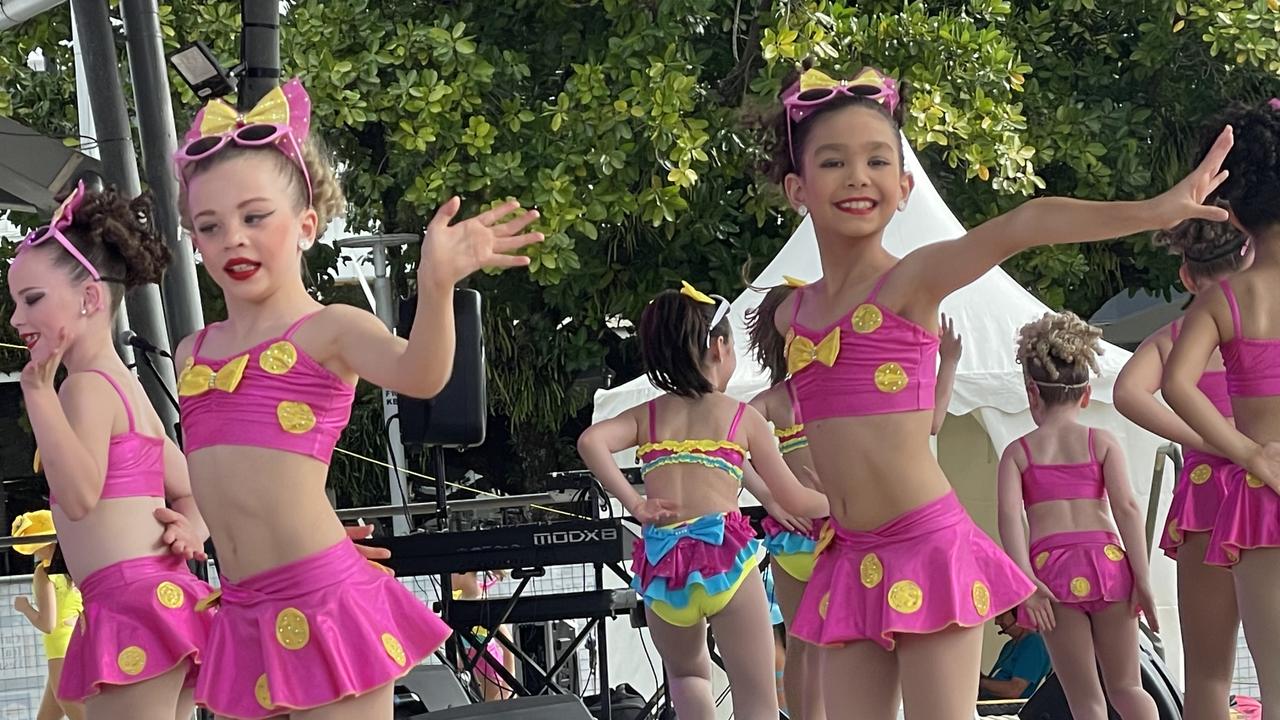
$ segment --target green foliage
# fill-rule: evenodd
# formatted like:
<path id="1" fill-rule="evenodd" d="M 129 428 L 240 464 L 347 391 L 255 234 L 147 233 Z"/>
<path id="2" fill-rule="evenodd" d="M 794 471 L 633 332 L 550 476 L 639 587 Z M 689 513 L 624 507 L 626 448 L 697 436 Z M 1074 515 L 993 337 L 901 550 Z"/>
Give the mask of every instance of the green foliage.
<path id="1" fill-rule="evenodd" d="M 911 87 L 905 132 L 952 209 L 970 226 L 1041 192 L 1105 199 L 1146 197 L 1172 184 L 1193 158 L 1202 121 L 1230 101 L 1280 95 L 1280 11 L 1275 0 L 1220 0 L 1104 3 L 1093 0 L 866 0 L 776 0 L 728 3 L 711 0 L 522 0 L 442 3 L 353 0 L 299 0 L 286 4 L 281 53 L 285 74 L 302 73 L 313 99 L 315 123 L 341 164 L 352 231 L 418 232 L 451 193 L 463 195 L 465 216 L 511 195 L 542 211 L 546 242 L 531 251 L 530 271 L 477 276 L 469 282 L 485 295 L 493 412 L 509 422 L 510 448 L 486 448 L 492 472 L 512 482 L 552 469 L 572 455 L 567 442 L 590 399 L 588 378 L 608 362 L 625 379 L 638 373 L 631 342 L 615 336 L 610 323 L 635 321 L 648 298 L 682 279 L 729 294 L 739 288 L 742 262 L 770 258 L 793 228 L 793 219 L 757 172 L 763 134 L 745 121 L 770 106 L 785 75 L 806 55 L 834 76 L 871 63 L 903 77 Z M 1170 288 L 1176 263 L 1138 237 L 1101 246 L 1043 248 L 1012 259 L 1006 267 L 1050 304 L 1088 313 L 1121 287 Z M 65 5 L 0 36 L 0 111 L 54 134 L 72 136 L 70 49 L 57 44 L 70 35 Z M 168 50 L 198 35 L 229 64 L 238 58 L 239 2 L 178 0 L 160 8 Z M 377 458 L 381 416 L 376 393 L 364 390 L 353 435 Z M 312 280 L 326 299 L 342 299 L 330 276 L 336 254 L 322 251 L 309 259 Z M 56 60 L 59 73 L 33 74 L 18 60 L 37 47 Z M 179 82 L 174 89 L 180 131 L 195 108 L 194 97 Z M 416 253 L 396 257 L 400 291 L 410 292 Z M 211 318 L 221 312 L 215 298 L 205 293 Z"/>

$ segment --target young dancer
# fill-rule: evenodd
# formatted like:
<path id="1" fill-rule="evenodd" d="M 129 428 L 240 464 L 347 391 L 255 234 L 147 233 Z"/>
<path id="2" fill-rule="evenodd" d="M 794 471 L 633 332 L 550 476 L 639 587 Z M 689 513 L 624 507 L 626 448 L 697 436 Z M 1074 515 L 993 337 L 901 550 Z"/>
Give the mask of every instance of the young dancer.
<path id="1" fill-rule="evenodd" d="M 85 713 L 83 705 L 58 699 L 56 694 L 67 649 L 73 629 L 83 609 L 82 595 L 66 574 L 48 571 L 58 545 L 53 542 L 38 544 L 14 545 L 13 549 L 22 554 L 35 556 L 36 562 L 33 578 L 33 593 L 35 605 L 25 596 L 16 596 L 14 606 L 42 635 L 48 667 L 47 683 L 37 715 L 37 720 L 58 720 L 64 716 L 73 720 L 83 720 Z M 22 514 L 13 521 L 11 532 L 12 537 L 26 537 L 51 534 L 55 531 L 51 512 L 46 509 Z"/>
<path id="2" fill-rule="evenodd" d="M 199 557 L 207 532 L 193 502 L 183 457 L 151 407 L 138 380 L 117 355 L 112 342 L 113 320 L 126 289 L 159 281 L 170 254 L 151 223 L 151 206 L 145 198 L 128 200 L 114 191 L 88 192 L 79 184 L 49 222 L 25 237 L 9 270 L 9 285 L 16 307 L 11 321 L 30 349 L 31 359 L 21 374 L 22 391 L 50 489 L 51 510 L 67 565 L 83 595 L 84 609 L 66 652 L 57 694 L 64 701 L 85 703 L 90 718 L 166 720 L 191 715 L 191 687 L 207 638 L 209 618 L 194 607 L 210 589 L 187 569 L 184 560 Z M 67 378 L 54 390 L 54 376 L 60 366 L 66 366 Z"/>
<path id="3" fill-rule="evenodd" d="M 496 669 L 501 666 L 514 675 L 515 667 L 513 655 L 495 638 L 484 644 L 484 656 L 475 663 L 473 676 L 481 690 L 481 696 L 487 701 L 503 700 L 512 696 L 512 690 Z M 471 573 L 452 573 L 451 578 L 454 599 L 474 600 L 483 598 L 491 587 L 502 579 L 503 574 L 498 572 Z M 464 643 L 467 659 L 474 659 L 478 652 L 468 641 Z M 472 629 L 479 639 L 486 640 L 486 628 L 479 627 Z M 510 627 L 505 625 L 498 629 L 499 635 L 510 638 Z"/>
<path id="4" fill-rule="evenodd" d="M 193 485 L 217 547 L 222 589 L 207 651 L 208 673 L 201 675 L 196 700 L 222 717 L 261 718 L 289 714 L 296 719 L 385 716 L 391 706 L 393 682 L 444 642 L 448 628 L 400 583 L 365 560 L 340 523 L 324 492 L 329 460 L 348 419 L 358 378 L 416 397 L 433 397 L 449 378 L 453 356 L 452 285 L 480 268 L 526 265 L 529 259 L 504 255 L 540 238 L 523 230 L 538 216 L 532 211 L 502 222 L 518 206 L 513 201 L 453 226 L 459 199 L 448 200 L 428 226 L 420 252 L 417 317 L 409 340 L 394 337 L 372 314 L 346 305 L 323 306 L 307 294 L 301 274 L 302 256 L 344 204 L 334 173 L 310 137 L 310 100 L 296 78 L 266 95 L 253 111 L 241 117 L 220 101 L 211 101 L 197 116 L 176 156 L 182 193 L 180 213 L 207 270 L 224 295 L 229 317 L 182 341 L 174 355 L 181 368 L 179 391 L 185 446 Z"/>
<path id="5" fill-rule="evenodd" d="M 1069 312 L 1048 314 L 1020 329 L 1016 358 L 1023 368 L 1030 408 L 1037 429 L 1008 445 L 1001 458 L 998 477 L 1000 532 L 1004 547 L 1025 573 L 1035 577 L 1036 592 L 1020 609 L 1019 624 L 1041 631 L 1075 719 L 1107 720 L 1107 695 L 1123 720 L 1156 720 L 1155 702 L 1142 688 L 1138 652 L 1138 610 L 1146 614 L 1153 628 L 1158 628 L 1150 585 L 1142 513 L 1126 474 L 1124 454 L 1112 434 L 1079 424 L 1079 412 L 1091 399 L 1089 371 L 1096 372 L 1102 332 Z M 1100 667 L 1108 696 L 1097 678 Z"/>
<path id="6" fill-rule="evenodd" d="M 633 554 L 633 585 L 644 599 L 650 632 L 666 667 L 676 712 L 684 720 L 708 720 L 716 715 L 711 690 L 711 664 L 706 645 L 706 622 L 710 622 L 731 683 L 734 709 L 737 717 L 774 720 L 779 714 L 770 661 L 774 654 L 766 597 L 760 573 L 756 571 L 758 543 L 747 518 L 738 512 L 738 496 L 748 455 L 784 510 L 805 517 L 821 517 L 828 511 L 824 496 L 800 484 L 784 462 L 768 426 L 758 411 L 723 394 L 736 365 L 728 318 L 729 302 L 720 296 L 706 296 L 686 283 L 682 291 L 663 291 L 643 311 L 639 331 L 642 356 L 650 381 L 667 394 L 588 428 L 579 439 L 579 451 L 589 469 L 644 527 Z M 645 484 L 644 497 L 632 489 L 614 461 L 612 454 L 637 445 Z"/>
<path id="7" fill-rule="evenodd" d="M 1209 720 L 1227 720 L 1239 624 L 1234 585 L 1229 572 L 1204 562 L 1211 530 L 1229 486 L 1233 464 L 1209 450 L 1201 437 L 1153 395 L 1161 386 L 1167 359 L 1183 321 L 1177 320 L 1157 331 L 1139 346 L 1117 378 L 1114 394 L 1116 408 L 1139 426 L 1182 445 L 1185 464 L 1176 484 L 1159 547 L 1178 564 L 1177 584 L 1179 619 L 1182 635 L 1184 669 L 1184 716 Z M 1248 266 L 1254 257 L 1249 239 L 1228 223 L 1193 220 L 1155 235 L 1155 242 L 1183 256 L 1180 274 L 1183 285 L 1194 294 L 1215 287 L 1222 279 Z M 1220 354 L 1215 350 L 1197 385 L 1228 420 L 1233 414 Z"/>
<path id="8" fill-rule="evenodd" d="M 1238 608 L 1258 677 L 1266 718 L 1280 717 L 1280 605 L 1275 601 L 1280 592 L 1280 431 L 1280 360 L 1280 316 L 1273 311 L 1280 299 L 1280 99 L 1269 103 L 1231 108 L 1210 127 L 1213 132 L 1225 124 L 1234 128 L 1236 143 L 1222 165 L 1230 174 L 1217 193 L 1229 206 L 1232 223 L 1249 236 L 1256 257 L 1250 267 L 1199 294 L 1187 314 L 1165 369 L 1163 388 L 1170 405 L 1207 444 L 1236 464 L 1210 536 L 1207 563 L 1232 567 Z M 1220 347 L 1234 419 L 1234 425 L 1197 384 L 1216 349 Z M 1208 250 L 1196 245 L 1185 248 L 1188 253 Z"/>
<path id="9" fill-rule="evenodd" d="M 777 309 L 803 282 L 787 277 L 787 283 L 770 289 L 759 306 L 747 312 L 747 321 L 752 350 L 761 366 L 769 372 L 771 387 L 754 398 L 750 403 L 772 424 L 787 466 L 800 478 L 805 474 L 801 470 L 813 464 L 804 430 L 803 415 L 797 405 L 793 386 L 787 377 L 786 340 L 772 322 Z M 780 520 L 768 515 L 762 524 L 765 534 L 764 545 L 770 556 L 772 565 L 781 569 L 775 580 L 785 623 L 790 628 L 814 564 L 822 522 L 810 523 L 801 517 L 799 527 L 791 517 Z M 786 666 L 787 704 L 791 718 L 824 718 L 817 646 L 793 638 L 786 646 Z M 943 333 L 939 351 L 940 359 L 932 433 L 936 435 L 946 417 L 963 343 L 952 322 L 943 315 Z"/>
<path id="10" fill-rule="evenodd" d="M 824 278 L 795 292 L 774 315 L 778 330 L 792 337 L 787 359 L 815 466 L 831 504 L 834 542 L 819 555 L 791 634 L 812 643 L 830 646 L 823 654 L 825 700 L 829 715 L 842 715 L 855 706 L 863 718 L 893 718 L 897 711 L 900 685 L 908 720 L 967 720 L 972 716 L 982 644 L 981 625 L 1031 595 L 1033 584 L 964 513 L 928 444 L 933 419 L 939 303 L 950 293 L 970 283 L 1014 253 L 1036 245 L 1094 241 L 1175 224 L 1189 217 L 1224 218 L 1225 211 L 1201 203 L 1221 181 L 1217 167 L 1232 142 L 1227 130 L 1201 167 L 1167 193 L 1147 201 L 1105 203 L 1038 197 L 954 240 L 928 244 L 899 259 L 886 252 L 881 239 L 895 211 L 905 208 L 914 181 L 905 169 L 898 122 L 899 98 L 894 80 L 869 67 L 849 80 L 836 80 L 810 69 L 784 91 L 771 176 L 783 185 L 794 209 L 813 218 Z"/>

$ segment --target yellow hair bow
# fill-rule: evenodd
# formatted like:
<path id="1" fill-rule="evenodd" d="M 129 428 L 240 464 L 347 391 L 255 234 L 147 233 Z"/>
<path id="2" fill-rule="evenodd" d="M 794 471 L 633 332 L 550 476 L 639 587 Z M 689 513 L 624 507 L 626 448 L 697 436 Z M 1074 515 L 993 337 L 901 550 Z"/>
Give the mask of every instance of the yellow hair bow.
<path id="1" fill-rule="evenodd" d="M 807 282 L 789 275 L 783 275 L 784 284 L 793 288 L 799 288 L 807 286 Z"/>
<path id="2" fill-rule="evenodd" d="M 838 325 L 816 345 L 808 338 L 790 333 L 786 348 L 787 369 L 790 374 L 794 374 L 805 368 L 816 361 L 828 367 L 833 366 L 838 356 L 840 348 L 840 328 Z"/>
<path id="3" fill-rule="evenodd" d="M 242 379 L 249 360 L 249 354 L 244 354 L 229 362 L 216 372 L 206 365 L 192 365 L 190 360 L 179 378 L 178 393 L 180 397 L 195 397 L 214 389 L 226 392 L 234 392 Z"/>
<path id="4" fill-rule="evenodd" d="M 712 305 L 717 304 L 714 299 L 698 290 L 691 285 L 686 281 L 682 281 L 682 287 L 680 291 L 681 294 L 692 299 L 697 302 Z"/>
<path id="5" fill-rule="evenodd" d="M 199 126 L 199 134 L 204 137 L 228 133 L 239 127 L 256 124 L 279 125 L 290 125 L 290 107 L 284 92 L 279 86 L 267 93 L 248 113 L 242 115 L 231 106 L 219 99 L 212 100 L 205 106 Z"/>

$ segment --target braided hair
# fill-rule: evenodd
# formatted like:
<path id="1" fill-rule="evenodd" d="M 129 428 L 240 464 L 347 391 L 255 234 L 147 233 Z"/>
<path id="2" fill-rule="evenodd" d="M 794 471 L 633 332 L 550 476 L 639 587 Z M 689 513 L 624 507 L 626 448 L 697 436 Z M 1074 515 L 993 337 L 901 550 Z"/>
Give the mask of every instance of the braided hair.
<path id="1" fill-rule="evenodd" d="M 1195 281 L 1207 281 L 1216 280 L 1241 270 L 1248 260 L 1248 237 L 1229 223 L 1197 219 L 1189 219 L 1172 228 L 1157 232 L 1153 238 L 1154 245 L 1167 247 L 1171 254 L 1181 255 L 1188 272 Z M 1223 207 L 1225 202 L 1220 200 L 1215 203 Z"/>
<path id="2" fill-rule="evenodd" d="M 1024 367 L 1024 372 L 1038 387 L 1041 399 L 1048 405 L 1078 402 L 1088 388 L 1090 369 L 1095 374 L 1100 374 L 1097 356 L 1103 352 L 1100 342 L 1102 330 L 1086 322 L 1072 312 L 1046 313 L 1039 319 L 1020 327 L 1015 360 Z"/>

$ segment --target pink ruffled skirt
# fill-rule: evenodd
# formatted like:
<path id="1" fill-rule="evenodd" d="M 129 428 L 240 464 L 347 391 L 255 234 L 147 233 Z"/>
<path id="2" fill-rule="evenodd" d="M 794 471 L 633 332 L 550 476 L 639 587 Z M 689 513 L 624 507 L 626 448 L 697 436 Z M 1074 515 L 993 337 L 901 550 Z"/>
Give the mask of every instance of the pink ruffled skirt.
<path id="1" fill-rule="evenodd" d="M 1183 470 L 1177 482 L 1160 542 L 1160 547 L 1168 557 L 1176 560 L 1179 546 L 1185 542 L 1186 533 L 1212 531 L 1230 485 L 1230 478 L 1235 467 L 1229 460 L 1193 450 L 1186 450 Z"/>
<path id="2" fill-rule="evenodd" d="M 156 678 L 181 665 L 187 668 L 186 687 L 194 685 L 210 630 L 211 615 L 194 610 L 198 601 L 210 593 L 210 587 L 191 573 L 182 558 L 172 555 L 127 559 L 93 572 L 79 583 L 85 604 L 68 646 L 57 694 L 60 699 L 81 703 L 107 686 L 130 685 Z"/>
<path id="3" fill-rule="evenodd" d="M 445 623 L 385 570 L 364 558 L 347 539 L 330 548 L 235 583 L 225 582 L 206 652 L 205 671 L 200 677 L 195 691 L 196 702 L 221 716 L 254 720 L 322 706 L 378 688 L 402 676 L 445 641 L 450 632 Z"/>
<path id="4" fill-rule="evenodd" d="M 1117 535 L 1108 531 L 1077 531 L 1051 534 L 1031 542 L 1030 553 L 1034 572 L 1062 604 L 1085 613 L 1100 612 L 1112 604 L 1130 601 L 1133 589 L 1133 575 Z M 1038 629 L 1025 608 L 1020 607 L 1017 622 L 1024 627 Z"/>
<path id="5" fill-rule="evenodd" d="M 791 634 L 814 645 L 833 646 L 868 640 L 892 651 L 898 634 L 930 634 L 952 626 L 977 627 L 1030 596 L 1034 587 L 1012 560 L 970 519 L 953 492 L 908 512 L 869 532 L 852 531 L 842 527 L 832 517 L 819 544 L 818 560 L 801 601 Z"/>
<path id="6" fill-rule="evenodd" d="M 1231 566 L 1238 562 L 1242 551 L 1251 549 L 1280 547 L 1280 495 L 1240 467 L 1232 468 L 1227 494 L 1215 520 L 1205 563 L 1223 566 Z"/>

